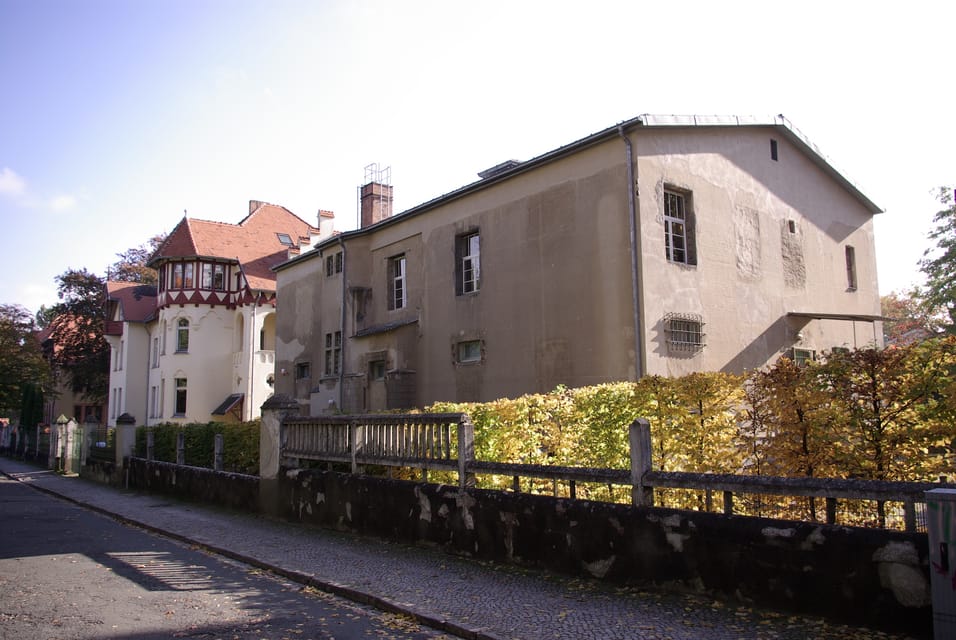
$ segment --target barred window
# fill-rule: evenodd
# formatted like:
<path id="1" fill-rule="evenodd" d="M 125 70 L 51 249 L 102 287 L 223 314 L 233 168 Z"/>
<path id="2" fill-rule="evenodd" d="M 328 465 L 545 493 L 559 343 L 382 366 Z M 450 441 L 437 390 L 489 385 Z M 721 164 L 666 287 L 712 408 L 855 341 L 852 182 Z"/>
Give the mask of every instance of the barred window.
<path id="1" fill-rule="evenodd" d="M 699 315 L 686 313 L 670 313 L 665 318 L 665 329 L 669 349 L 673 351 L 698 351 L 705 346 L 702 319 Z"/>

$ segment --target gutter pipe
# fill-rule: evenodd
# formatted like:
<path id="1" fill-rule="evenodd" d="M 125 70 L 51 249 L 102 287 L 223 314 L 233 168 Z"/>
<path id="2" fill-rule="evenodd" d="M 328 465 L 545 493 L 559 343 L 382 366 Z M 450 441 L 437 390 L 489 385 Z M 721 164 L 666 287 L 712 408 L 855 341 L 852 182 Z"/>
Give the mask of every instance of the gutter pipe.
<path id="1" fill-rule="evenodd" d="M 631 286 L 634 326 L 635 381 L 643 377 L 645 369 L 645 359 L 642 335 L 643 328 L 640 289 L 640 278 L 641 274 L 639 238 L 639 203 L 634 194 L 638 190 L 637 175 L 634 164 L 632 144 L 629 138 L 625 135 L 624 126 L 620 125 L 618 129 L 618 134 L 624 142 L 626 150 L 626 163 L 631 269 Z"/>
<path id="2" fill-rule="evenodd" d="M 344 387 L 344 373 L 346 358 L 346 336 L 345 332 L 347 293 L 348 289 L 347 282 L 347 270 L 346 249 L 341 234 L 338 239 L 338 243 L 342 250 L 342 262 L 343 266 L 342 277 L 342 289 L 341 310 L 340 329 L 341 335 L 338 392 L 339 399 L 338 406 L 340 412 L 343 411 Z"/>

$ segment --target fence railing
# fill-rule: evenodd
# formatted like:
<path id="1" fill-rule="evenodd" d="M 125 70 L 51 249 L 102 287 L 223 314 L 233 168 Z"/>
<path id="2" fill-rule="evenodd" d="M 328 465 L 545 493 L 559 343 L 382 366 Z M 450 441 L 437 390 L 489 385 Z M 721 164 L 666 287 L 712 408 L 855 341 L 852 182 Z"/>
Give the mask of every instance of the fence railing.
<path id="1" fill-rule="evenodd" d="M 930 489 L 955 486 L 941 483 L 778 477 L 653 471 L 651 463 L 651 437 L 649 423 L 641 418 L 630 425 L 631 469 L 624 470 L 518 464 L 474 460 L 474 427 L 466 414 L 388 414 L 359 416 L 287 417 L 281 424 L 281 457 L 296 466 L 299 460 L 348 463 L 353 473 L 362 473 L 362 464 L 422 469 L 423 478 L 429 469 L 457 471 L 460 486 L 474 486 L 477 476 L 510 476 L 512 490 L 520 492 L 522 479 L 550 481 L 555 496 L 559 495 L 559 487 L 566 488 L 568 497 L 576 500 L 580 483 L 630 487 L 631 501 L 636 506 L 654 506 L 656 493 L 661 494 L 666 490 L 686 490 L 701 493 L 700 509 L 710 511 L 719 510 L 728 515 L 742 515 L 741 503 L 746 497 L 765 496 L 804 499 L 815 509 L 816 499 L 820 499 L 826 524 L 837 524 L 840 505 L 850 502 L 872 502 L 878 505 L 880 526 L 887 526 L 882 507 L 887 503 L 900 504 L 902 527 L 911 532 L 922 528 L 918 518 L 919 506 L 925 504 L 924 493 Z"/>
<path id="2" fill-rule="evenodd" d="M 395 467 L 413 467 L 425 470 L 435 469 L 458 471 L 463 481 L 469 475 L 464 465 L 474 459 L 474 429 L 467 414 L 382 414 L 372 415 L 287 418 L 281 425 L 281 457 L 290 459 L 348 463 L 353 473 L 359 472 L 359 466 L 368 464 Z"/>

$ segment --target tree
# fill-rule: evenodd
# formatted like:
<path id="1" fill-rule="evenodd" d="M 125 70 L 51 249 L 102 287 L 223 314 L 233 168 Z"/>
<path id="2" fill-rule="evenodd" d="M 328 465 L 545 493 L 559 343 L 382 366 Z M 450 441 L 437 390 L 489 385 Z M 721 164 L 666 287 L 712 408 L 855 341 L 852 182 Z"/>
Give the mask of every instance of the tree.
<path id="1" fill-rule="evenodd" d="M 143 284 L 156 284 L 158 279 L 157 271 L 147 266 L 149 259 L 166 239 L 166 234 L 156 234 L 147 243 L 131 248 L 124 252 L 116 254 L 119 259 L 108 268 L 107 279 L 112 281 L 129 282 L 135 282 Z"/>
<path id="2" fill-rule="evenodd" d="M 881 315 L 888 319 L 883 324 L 885 345 L 903 345 L 928 339 L 942 332 L 946 316 L 945 310 L 938 308 L 930 308 L 926 301 L 922 299 L 918 288 L 907 292 L 894 292 L 881 297 Z"/>
<path id="3" fill-rule="evenodd" d="M 104 337 L 104 320 L 105 282 L 94 274 L 84 269 L 67 271 L 57 277 L 60 302 L 52 307 L 52 320 L 49 325 L 49 337 L 45 345 L 47 356 L 56 369 L 68 374 L 73 391 L 82 394 L 92 402 L 102 402 L 107 396 L 109 373 L 109 347 Z"/>
<path id="4" fill-rule="evenodd" d="M 928 238 L 935 242 L 935 247 L 926 250 L 919 266 L 926 279 L 925 284 L 921 291 L 921 296 L 928 310 L 941 309 L 946 310 L 947 318 L 945 330 L 950 333 L 956 333 L 956 204 L 954 204 L 953 190 L 948 187 L 940 187 L 938 194 L 938 198 L 943 207 L 934 217 L 935 229 L 928 234 Z"/>
<path id="5" fill-rule="evenodd" d="M 31 384 L 41 388 L 49 383 L 50 377 L 49 367 L 43 357 L 39 342 L 36 337 L 35 325 L 29 311 L 18 305 L 0 304 L 0 411 L 9 415 L 20 410 L 25 387 Z"/>

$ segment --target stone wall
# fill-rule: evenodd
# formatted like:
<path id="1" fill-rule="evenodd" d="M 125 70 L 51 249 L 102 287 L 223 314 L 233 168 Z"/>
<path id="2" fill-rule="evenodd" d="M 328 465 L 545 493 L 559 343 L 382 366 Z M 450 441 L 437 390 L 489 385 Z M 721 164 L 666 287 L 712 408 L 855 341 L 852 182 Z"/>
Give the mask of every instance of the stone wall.
<path id="1" fill-rule="evenodd" d="M 251 512 L 259 511 L 259 477 L 233 473 L 217 472 L 210 469 L 142 459 L 143 458 L 127 458 L 128 483 L 130 488 L 144 490 L 174 496 L 182 499 L 198 501 Z"/>
<path id="2" fill-rule="evenodd" d="M 604 580 L 621 585 L 668 588 L 702 594 L 736 603 L 777 608 L 926 637 L 932 636 L 927 534 L 846 527 L 555 498 L 507 492 L 454 487 L 313 470 L 281 469 L 276 481 L 260 483 L 259 478 L 130 457 L 128 465 L 130 487 L 250 511 L 262 511 L 296 522 L 381 537 L 405 543 L 429 545 L 454 554 Z"/>
<path id="3" fill-rule="evenodd" d="M 280 515 L 290 520 L 378 536 L 409 543 L 436 545 L 450 552 L 478 558 L 597 578 L 620 584 L 661 587 L 683 590 L 887 629 L 898 629 L 919 635 L 931 635 L 932 611 L 930 606 L 926 535 L 674 510 L 561 499 L 487 490 L 469 490 L 463 494 L 455 487 L 304 470 L 290 470 L 279 476 Z"/>

